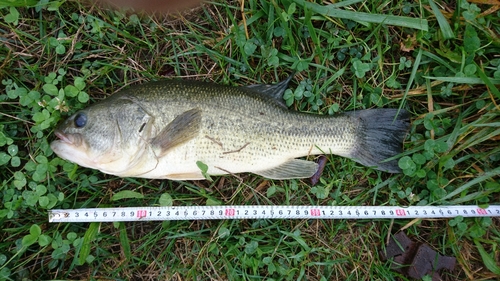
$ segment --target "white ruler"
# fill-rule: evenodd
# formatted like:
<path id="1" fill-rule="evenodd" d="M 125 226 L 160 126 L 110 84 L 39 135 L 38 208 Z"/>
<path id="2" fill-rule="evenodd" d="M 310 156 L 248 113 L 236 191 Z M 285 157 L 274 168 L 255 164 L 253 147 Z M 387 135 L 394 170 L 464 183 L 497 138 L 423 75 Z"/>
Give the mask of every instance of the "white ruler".
<path id="1" fill-rule="evenodd" d="M 237 205 L 233 206 L 183 206 L 161 207 L 127 207 L 105 208 L 71 209 L 59 209 L 49 210 L 49 222 L 110 222 L 133 221 L 155 221 L 178 220 L 216 220 L 239 219 L 401 219 L 424 218 L 451 218 L 459 216 L 468 217 L 500 217 L 500 205 L 491 205 L 486 208 L 471 205 L 459 206 L 413 206 L 409 207 L 387 206 L 286 206 Z"/>

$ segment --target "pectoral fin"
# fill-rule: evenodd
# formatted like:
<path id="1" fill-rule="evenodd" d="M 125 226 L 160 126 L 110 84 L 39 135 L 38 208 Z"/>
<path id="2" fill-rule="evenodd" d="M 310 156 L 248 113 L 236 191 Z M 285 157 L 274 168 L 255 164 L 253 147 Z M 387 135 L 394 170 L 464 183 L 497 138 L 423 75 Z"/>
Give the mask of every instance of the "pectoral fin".
<path id="1" fill-rule="evenodd" d="M 285 179 L 302 178 L 308 178 L 315 174 L 318 169 L 318 164 L 314 162 L 304 160 L 296 159 L 292 159 L 274 168 L 262 171 L 254 172 L 254 173 L 270 179 L 274 179 L 281 180 Z"/>
<path id="2" fill-rule="evenodd" d="M 154 147 L 159 147 L 161 150 L 160 157 L 166 154 L 169 150 L 190 140 L 197 136 L 199 133 L 201 125 L 201 110 L 197 108 L 194 108 L 183 113 L 178 116 L 164 128 L 160 131 L 158 135 L 151 139 L 150 144 Z"/>

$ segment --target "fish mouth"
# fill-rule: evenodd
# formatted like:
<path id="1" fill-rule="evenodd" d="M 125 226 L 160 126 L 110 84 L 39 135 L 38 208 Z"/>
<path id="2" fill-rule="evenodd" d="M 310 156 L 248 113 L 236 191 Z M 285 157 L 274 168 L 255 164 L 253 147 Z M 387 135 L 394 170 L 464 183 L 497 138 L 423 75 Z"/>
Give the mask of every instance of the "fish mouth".
<path id="1" fill-rule="evenodd" d="M 59 140 L 65 143 L 70 144 L 74 144 L 74 139 L 71 135 L 67 135 L 62 132 L 63 131 L 57 130 L 54 133 Z"/>
<path id="2" fill-rule="evenodd" d="M 58 139 L 60 141 L 68 145 L 76 146 L 80 146 L 84 144 L 83 140 L 81 135 L 77 133 L 71 134 L 66 134 L 64 133 L 60 130 L 55 130 L 54 133 Z"/>
<path id="3" fill-rule="evenodd" d="M 55 154 L 61 158 L 80 165 L 86 167 L 93 167 L 90 159 L 94 159 L 88 155 L 87 147 L 81 135 L 77 133 L 66 133 L 61 130 L 57 129 L 54 131 L 54 135 L 58 138 L 51 142 L 50 147 Z"/>

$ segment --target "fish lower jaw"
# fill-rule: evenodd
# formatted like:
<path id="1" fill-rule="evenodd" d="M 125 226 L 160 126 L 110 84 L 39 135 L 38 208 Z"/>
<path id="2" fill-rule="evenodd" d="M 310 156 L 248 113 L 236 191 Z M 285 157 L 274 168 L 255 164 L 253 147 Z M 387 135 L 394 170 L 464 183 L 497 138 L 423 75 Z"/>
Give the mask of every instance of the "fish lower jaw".
<path id="1" fill-rule="evenodd" d="M 72 144 L 72 141 L 63 134 L 57 131 L 56 130 L 55 134 L 60 140 L 61 141 L 66 142 L 64 143 Z"/>
<path id="2" fill-rule="evenodd" d="M 85 147 L 74 145 L 73 143 L 63 140 L 59 139 L 52 142 L 50 145 L 51 148 L 58 157 L 86 168 L 97 169 L 101 170 L 100 163 L 96 160 L 97 158 L 90 155 L 86 151 Z M 110 172 L 106 172 L 104 173 L 114 174 Z"/>

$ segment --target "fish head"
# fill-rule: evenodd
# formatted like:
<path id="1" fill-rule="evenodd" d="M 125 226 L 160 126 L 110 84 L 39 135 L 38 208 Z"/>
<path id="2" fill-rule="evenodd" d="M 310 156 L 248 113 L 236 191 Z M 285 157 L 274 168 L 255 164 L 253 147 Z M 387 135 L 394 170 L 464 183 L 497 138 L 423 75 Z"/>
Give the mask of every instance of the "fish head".
<path id="1" fill-rule="evenodd" d="M 109 99 L 75 113 L 58 126 L 54 133 L 58 139 L 54 140 L 51 144 L 51 148 L 58 156 L 81 166 L 100 170 L 105 173 L 116 175 L 124 175 L 138 163 L 148 145 L 147 139 L 152 127 L 152 118 L 136 102 L 126 99 Z"/>

